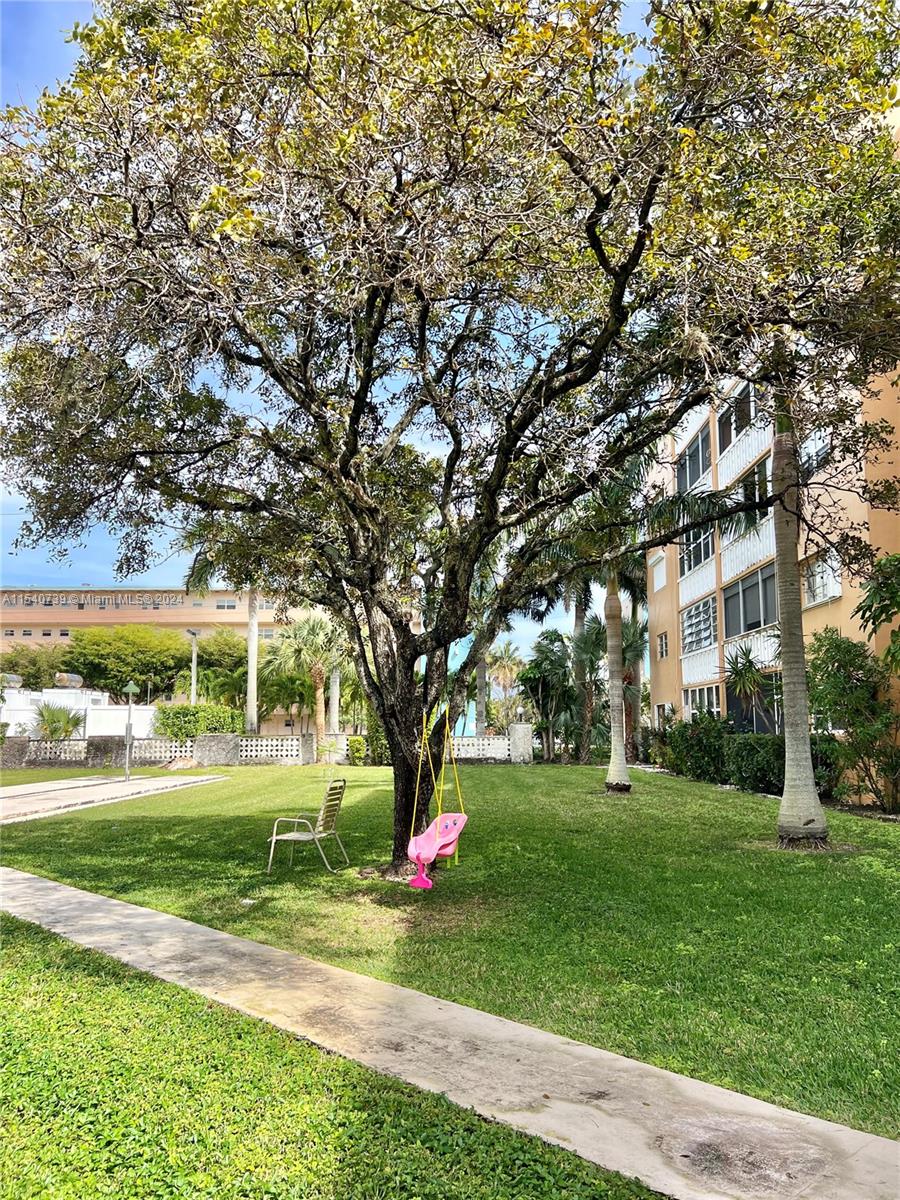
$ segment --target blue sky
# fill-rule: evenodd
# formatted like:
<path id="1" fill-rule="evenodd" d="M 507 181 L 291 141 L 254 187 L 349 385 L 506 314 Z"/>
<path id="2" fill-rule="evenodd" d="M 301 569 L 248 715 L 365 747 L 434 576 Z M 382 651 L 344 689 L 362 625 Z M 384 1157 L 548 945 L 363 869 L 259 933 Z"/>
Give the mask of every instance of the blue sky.
<path id="1" fill-rule="evenodd" d="M 89 0 L 0 0 L 0 102 L 4 105 L 33 104 L 44 88 L 52 88 L 67 75 L 76 55 L 76 48 L 66 39 L 74 23 L 89 21 L 93 7 Z M 19 498 L 4 491 L 0 497 L 2 559 L 0 565 L 3 586 L 101 586 L 119 582 L 171 587 L 182 584 L 188 559 L 171 556 L 126 581 L 114 579 L 115 540 L 100 527 L 92 532 L 83 547 L 71 547 L 67 561 L 55 561 L 49 547 L 11 552 L 24 515 Z M 541 627 L 533 622 L 518 620 L 509 635 L 521 650 L 529 648 Z M 571 628 L 571 617 L 560 610 L 551 615 L 544 627 Z M 637 28 L 636 12 L 628 23 Z"/>

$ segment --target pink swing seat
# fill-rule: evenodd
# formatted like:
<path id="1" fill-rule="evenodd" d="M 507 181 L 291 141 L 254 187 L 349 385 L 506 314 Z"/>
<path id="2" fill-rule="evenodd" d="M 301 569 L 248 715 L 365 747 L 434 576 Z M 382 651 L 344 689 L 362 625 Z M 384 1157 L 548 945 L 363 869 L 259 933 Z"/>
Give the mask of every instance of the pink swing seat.
<path id="1" fill-rule="evenodd" d="M 411 838 L 407 852 L 408 858 L 419 867 L 416 876 L 409 880 L 409 886 L 428 890 L 434 885 L 425 873 L 425 866 L 431 863 L 437 858 L 447 858 L 452 856 L 456 851 L 459 838 L 467 821 L 467 815 L 461 812 L 446 812 L 434 820 L 422 834 Z"/>

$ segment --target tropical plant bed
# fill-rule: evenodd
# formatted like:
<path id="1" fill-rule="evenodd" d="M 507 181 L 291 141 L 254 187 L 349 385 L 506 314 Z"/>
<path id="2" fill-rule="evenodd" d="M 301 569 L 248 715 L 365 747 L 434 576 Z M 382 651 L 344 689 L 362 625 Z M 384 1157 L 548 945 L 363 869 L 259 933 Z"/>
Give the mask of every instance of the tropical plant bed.
<path id="1" fill-rule="evenodd" d="M 355 870 L 329 875 L 312 848 L 298 848 L 293 871 L 279 855 L 272 876 L 265 874 L 266 844 L 275 816 L 316 810 L 329 772 L 322 766 L 225 768 L 223 782 L 4 828 L 3 853 L 7 863 L 534 1025 L 802 1111 L 895 1137 L 900 1129 L 895 1047 L 900 1043 L 900 952 L 894 894 L 900 879 L 900 827 L 841 812 L 828 813 L 832 841 L 857 847 L 857 853 L 796 854 L 748 847 L 775 838 L 778 801 L 636 769 L 630 795 L 603 794 L 603 769 L 464 766 L 459 770 L 469 822 L 460 845 L 460 864 L 441 867 L 428 894 L 357 873 L 383 864 L 390 851 L 391 776 L 388 768 L 347 768 L 348 787 L 339 827 Z"/>
<path id="2" fill-rule="evenodd" d="M 635 1183 L 595 1168 L 562 1150 L 481 1119 L 441 1098 L 389 1079 L 254 1020 L 17 921 L 3 917 L 4 971 L 0 988 L 6 1079 L 0 1155 L 0 1197 L 69 1200 L 206 1197 L 222 1200 L 385 1200 L 415 1196 L 427 1200 L 506 1200 L 513 1195 L 545 1200 L 653 1200 L 654 1194 Z"/>

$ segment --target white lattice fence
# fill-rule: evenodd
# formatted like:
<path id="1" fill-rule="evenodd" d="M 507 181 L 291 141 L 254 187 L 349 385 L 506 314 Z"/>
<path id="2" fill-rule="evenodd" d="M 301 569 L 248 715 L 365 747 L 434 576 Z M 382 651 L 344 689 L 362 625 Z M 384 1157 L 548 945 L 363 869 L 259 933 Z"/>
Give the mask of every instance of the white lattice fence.
<path id="1" fill-rule="evenodd" d="M 314 737 L 308 735 L 265 735 L 241 737 L 239 747 L 239 762 L 271 762 L 303 764 L 314 761 Z"/>
<path id="2" fill-rule="evenodd" d="M 87 742 L 83 739 L 77 740 L 37 740 L 30 743 L 26 753 L 25 762 L 82 762 L 86 760 Z"/>
<path id="3" fill-rule="evenodd" d="M 453 752 L 458 761 L 510 761 L 510 744 L 508 736 L 470 736 L 453 738 Z"/>
<path id="4" fill-rule="evenodd" d="M 134 762 L 157 763 L 164 763 L 176 758 L 193 758 L 194 741 L 190 738 L 182 740 L 158 737 L 158 738 L 135 739 L 132 746 L 132 756 Z"/>

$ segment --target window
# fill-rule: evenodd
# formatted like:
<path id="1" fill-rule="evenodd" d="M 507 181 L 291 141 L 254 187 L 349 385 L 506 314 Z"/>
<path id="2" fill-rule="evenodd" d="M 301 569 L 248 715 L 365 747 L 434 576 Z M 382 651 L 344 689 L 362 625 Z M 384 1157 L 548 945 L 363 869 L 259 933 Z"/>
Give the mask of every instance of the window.
<path id="1" fill-rule="evenodd" d="M 236 610 L 236 599 L 220 599 L 216 601 L 216 610 Z"/>
<path id="2" fill-rule="evenodd" d="M 29 607 L 34 606 L 34 601 L 33 597 L 27 596 L 23 599 L 23 605 Z"/>
<path id="3" fill-rule="evenodd" d="M 760 461 L 740 479 L 738 486 L 742 494 L 742 499 L 749 503 L 755 503 L 767 499 L 769 491 L 769 458 L 767 457 Z M 753 524 L 764 518 L 766 512 L 756 513 L 750 512 L 746 515 Z"/>
<path id="4" fill-rule="evenodd" d="M 69 630 L 66 628 L 61 628 L 59 631 L 59 638 L 69 638 Z"/>
<path id="5" fill-rule="evenodd" d="M 801 467 L 806 471 L 813 472 L 819 469 L 829 458 L 831 449 L 827 432 L 821 429 L 817 429 L 804 439 L 799 449 L 799 456 Z"/>
<path id="6" fill-rule="evenodd" d="M 662 555 L 651 564 L 651 569 L 654 593 L 665 587 L 666 583 L 666 560 L 665 555 Z"/>
<path id="7" fill-rule="evenodd" d="M 723 602 L 726 639 L 775 623 L 777 619 L 777 607 L 774 564 L 770 564 L 723 589 Z"/>
<path id="8" fill-rule="evenodd" d="M 683 718 L 690 721 L 701 712 L 707 712 L 717 717 L 721 715 L 719 695 L 719 689 L 717 685 L 709 685 L 683 690 Z"/>
<path id="9" fill-rule="evenodd" d="M 751 384 L 745 382 L 731 400 L 728 406 L 718 417 L 718 450 L 720 454 L 749 427 L 757 413 L 756 393 Z"/>
<path id="10" fill-rule="evenodd" d="M 69 598 L 66 596 L 62 596 L 59 601 L 60 607 L 69 607 Z"/>
<path id="11" fill-rule="evenodd" d="M 668 636 L 666 631 L 658 635 L 657 642 L 657 656 L 660 660 L 668 657 Z"/>
<path id="12" fill-rule="evenodd" d="M 53 607 L 53 600 L 49 598 L 45 598 L 43 601 L 43 607 Z"/>
<path id="13" fill-rule="evenodd" d="M 52 637 L 52 629 L 42 629 L 42 637 L 47 638 Z"/>
<path id="14" fill-rule="evenodd" d="M 260 636 L 262 640 L 271 640 L 274 638 L 275 630 L 272 628 L 265 628 L 260 631 Z"/>
<path id="15" fill-rule="evenodd" d="M 665 727 L 666 717 L 666 705 L 663 703 L 655 705 L 655 724 L 657 729 L 662 729 Z"/>
<path id="16" fill-rule="evenodd" d="M 809 606 L 829 600 L 841 595 L 841 583 L 840 570 L 831 556 L 826 553 L 817 556 L 806 563 L 804 573 L 805 604 Z"/>
<path id="17" fill-rule="evenodd" d="M 192 601 L 192 607 L 199 608 L 203 607 L 204 603 L 202 599 L 200 600 L 196 599 Z"/>
<path id="18" fill-rule="evenodd" d="M 107 600 L 104 598 L 99 600 L 98 605 L 98 609 L 105 610 L 107 607 Z M 146 605 L 143 606 L 146 607 Z"/>
<path id="19" fill-rule="evenodd" d="M 3 636 L 6 638 L 11 638 L 15 636 L 15 630 L 10 628 L 5 628 L 3 631 Z"/>
<path id="20" fill-rule="evenodd" d="M 677 460 L 676 469 L 677 488 L 679 492 L 686 492 L 693 486 L 709 471 L 711 464 L 709 429 L 707 425 L 691 442 Z"/>
<path id="21" fill-rule="evenodd" d="M 32 637 L 32 629 L 23 629 L 21 636 L 24 637 Z"/>
<path id="22" fill-rule="evenodd" d="M 713 527 L 709 525 L 687 532 L 682 538 L 679 557 L 679 575 L 683 576 L 713 556 Z"/>
<path id="23" fill-rule="evenodd" d="M 264 598 L 259 601 L 259 609 L 269 610 L 274 609 L 275 605 L 274 600 Z"/>
<path id="24" fill-rule="evenodd" d="M 760 693 L 751 699 L 738 697 L 726 683 L 726 704 L 728 719 L 733 722 L 736 732 L 775 733 L 782 732 L 781 674 L 768 672 L 764 677 Z"/>
<path id="25" fill-rule="evenodd" d="M 681 651 L 682 655 L 715 644 L 717 636 L 717 616 L 715 596 L 711 596 L 684 610 L 681 615 Z"/>

